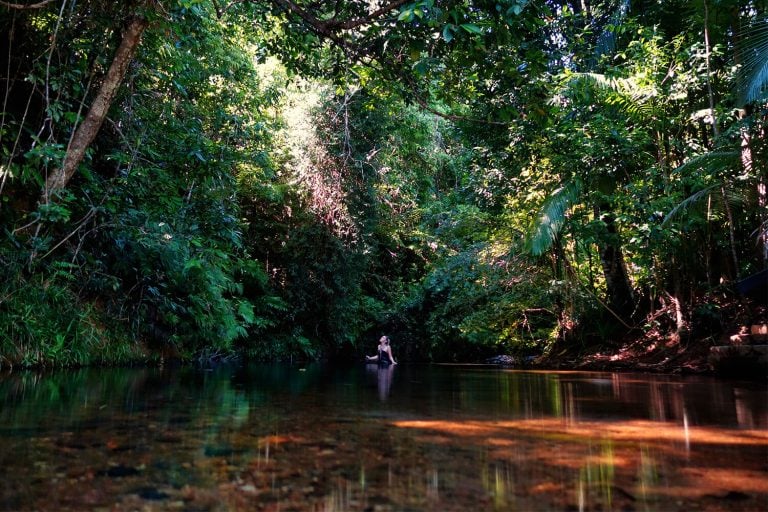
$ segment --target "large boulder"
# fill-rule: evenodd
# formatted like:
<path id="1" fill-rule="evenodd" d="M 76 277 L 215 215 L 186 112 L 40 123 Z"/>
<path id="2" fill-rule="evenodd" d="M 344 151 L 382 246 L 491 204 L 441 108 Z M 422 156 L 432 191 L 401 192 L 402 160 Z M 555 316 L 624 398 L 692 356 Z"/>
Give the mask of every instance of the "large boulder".
<path id="1" fill-rule="evenodd" d="M 768 345 L 724 345 L 711 347 L 708 362 L 717 373 L 725 374 L 735 376 L 768 376 Z"/>

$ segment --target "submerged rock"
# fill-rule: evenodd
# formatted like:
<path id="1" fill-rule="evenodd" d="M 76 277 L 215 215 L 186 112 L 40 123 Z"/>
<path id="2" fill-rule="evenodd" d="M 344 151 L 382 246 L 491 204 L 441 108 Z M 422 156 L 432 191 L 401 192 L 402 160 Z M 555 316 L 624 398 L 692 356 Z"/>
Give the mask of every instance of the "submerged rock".
<path id="1" fill-rule="evenodd" d="M 516 360 L 512 356 L 506 355 L 500 355 L 492 357 L 486 360 L 486 364 L 492 364 L 504 366 L 513 366 L 517 364 Z"/>

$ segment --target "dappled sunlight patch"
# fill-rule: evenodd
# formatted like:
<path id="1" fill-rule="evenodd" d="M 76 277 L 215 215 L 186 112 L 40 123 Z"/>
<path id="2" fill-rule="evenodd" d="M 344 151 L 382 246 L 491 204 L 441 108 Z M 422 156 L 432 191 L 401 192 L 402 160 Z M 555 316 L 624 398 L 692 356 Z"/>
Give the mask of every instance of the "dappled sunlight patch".
<path id="1" fill-rule="evenodd" d="M 277 446 L 286 443 L 301 443 L 306 441 L 305 437 L 293 435 L 276 435 L 271 435 L 260 437 L 257 442 L 258 446 L 260 447 L 268 445 L 273 445 Z"/>
<path id="2" fill-rule="evenodd" d="M 765 472 L 730 467 L 728 468 L 681 468 L 679 472 L 691 481 L 692 487 L 704 494 L 711 495 L 717 495 L 719 491 L 753 493 L 768 493 L 768 478 Z"/>
<path id="3" fill-rule="evenodd" d="M 453 438 L 445 435 L 420 435 L 416 438 L 419 442 L 426 443 L 437 445 L 445 445 L 452 444 L 455 442 Z"/>
<path id="4" fill-rule="evenodd" d="M 619 421 L 608 423 L 592 421 L 569 421 L 563 418 L 545 418 L 543 419 L 525 419 L 510 421 L 460 421 L 418 420 L 396 421 L 393 425 L 402 428 L 428 429 L 460 436 L 473 436 L 510 435 L 514 432 L 537 435 L 554 434 L 563 434 L 578 439 L 605 438 L 630 442 L 678 441 L 685 443 L 756 445 L 768 446 L 768 432 L 754 429 L 737 430 L 708 427 L 690 427 L 682 425 L 641 420 Z"/>
<path id="5" fill-rule="evenodd" d="M 519 444 L 515 441 L 510 439 L 504 438 L 493 437 L 488 439 L 488 444 L 492 446 L 499 447 L 510 447 Z"/>
<path id="6" fill-rule="evenodd" d="M 581 462 L 583 464 L 599 466 L 626 467 L 634 467 L 636 461 L 626 456 L 620 456 L 615 454 L 605 455 L 606 454 L 598 455 L 591 454 L 584 457 Z"/>
<path id="7" fill-rule="evenodd" d="M 444 446 L 448 435 L 456 447 L 484 447 L 483 458 L 496 465 L 503 464 L 511 478 L 505 485 L 515 496 L 559 496 L 564 507 L 601 503 L 611 509 L 643 503 L 651 508 L 663 502 L 674 510 L 754 510 L 756 505 L 768 497 L 768 483 L 765 472 L 765 456 L 768 452 L 768 433 L 761 430 L 740 430 L 711 427 L 686 427 L 675 423 L 638 420 L 616 421 L 611 423 L 567 421 L 562 418 L 540 418 L 503 421 L 487 420 L 448 421 L 444 420 L 407 420 L 392 422 L 394 426 L 407 431 L 440 433 L 436 436 Z M 749 450 L 755 457 L 743 458 L 744 450 Z M 742 458 L 731 458 L 735 450 L 742 454 Z"/>
<path id="8" fill-rule="evenodd" d="M 558 483 L 552 482 L 543 482 L 533 486 L 529 490 L 531 494 L 539 494 L 562 493 L 564 490 L 563 485 Z"/>

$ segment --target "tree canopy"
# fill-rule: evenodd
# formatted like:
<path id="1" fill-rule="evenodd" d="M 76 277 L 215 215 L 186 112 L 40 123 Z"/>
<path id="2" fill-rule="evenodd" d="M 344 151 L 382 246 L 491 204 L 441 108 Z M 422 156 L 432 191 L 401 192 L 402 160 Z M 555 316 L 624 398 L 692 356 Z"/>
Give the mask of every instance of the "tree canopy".
<path id="1" fill-rule="evenodd" d="M 766 190 L 765 2 L 740 0 L 682 2 L 517 0 L 474 1 L 140 0 L 125 2 L 51 0 L 0 3 L 0 264 L 0 361 L 7 365 L 75 365 L 165 358 L 206 359 L 242 355 L 260 359 L 355 358 L 384 331 L 394 336 L 398 359 L 476 361 L 498 353 L 535 356 L 556 350 L 610 344 L 627 337 L 679 345 L 708 344 L 754 322 L 765 321 L 765 282 L 752 287 L 744 279 L 765 272 L 768 259 L 768 196 Z"/>

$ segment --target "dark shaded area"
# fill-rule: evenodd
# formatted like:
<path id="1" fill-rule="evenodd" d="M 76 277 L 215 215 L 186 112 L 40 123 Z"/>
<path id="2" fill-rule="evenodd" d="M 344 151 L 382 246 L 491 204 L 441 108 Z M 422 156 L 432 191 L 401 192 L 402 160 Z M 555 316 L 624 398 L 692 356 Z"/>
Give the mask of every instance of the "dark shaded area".
<path id="1" fill-rule="evenodd" d="M 763 270 L 763 271 L 756 273 L 741 280 L 736 283 L 736 288 L 741 295 L 748 297 L 762 304 L 768 305 L 768 269 Z"/>

